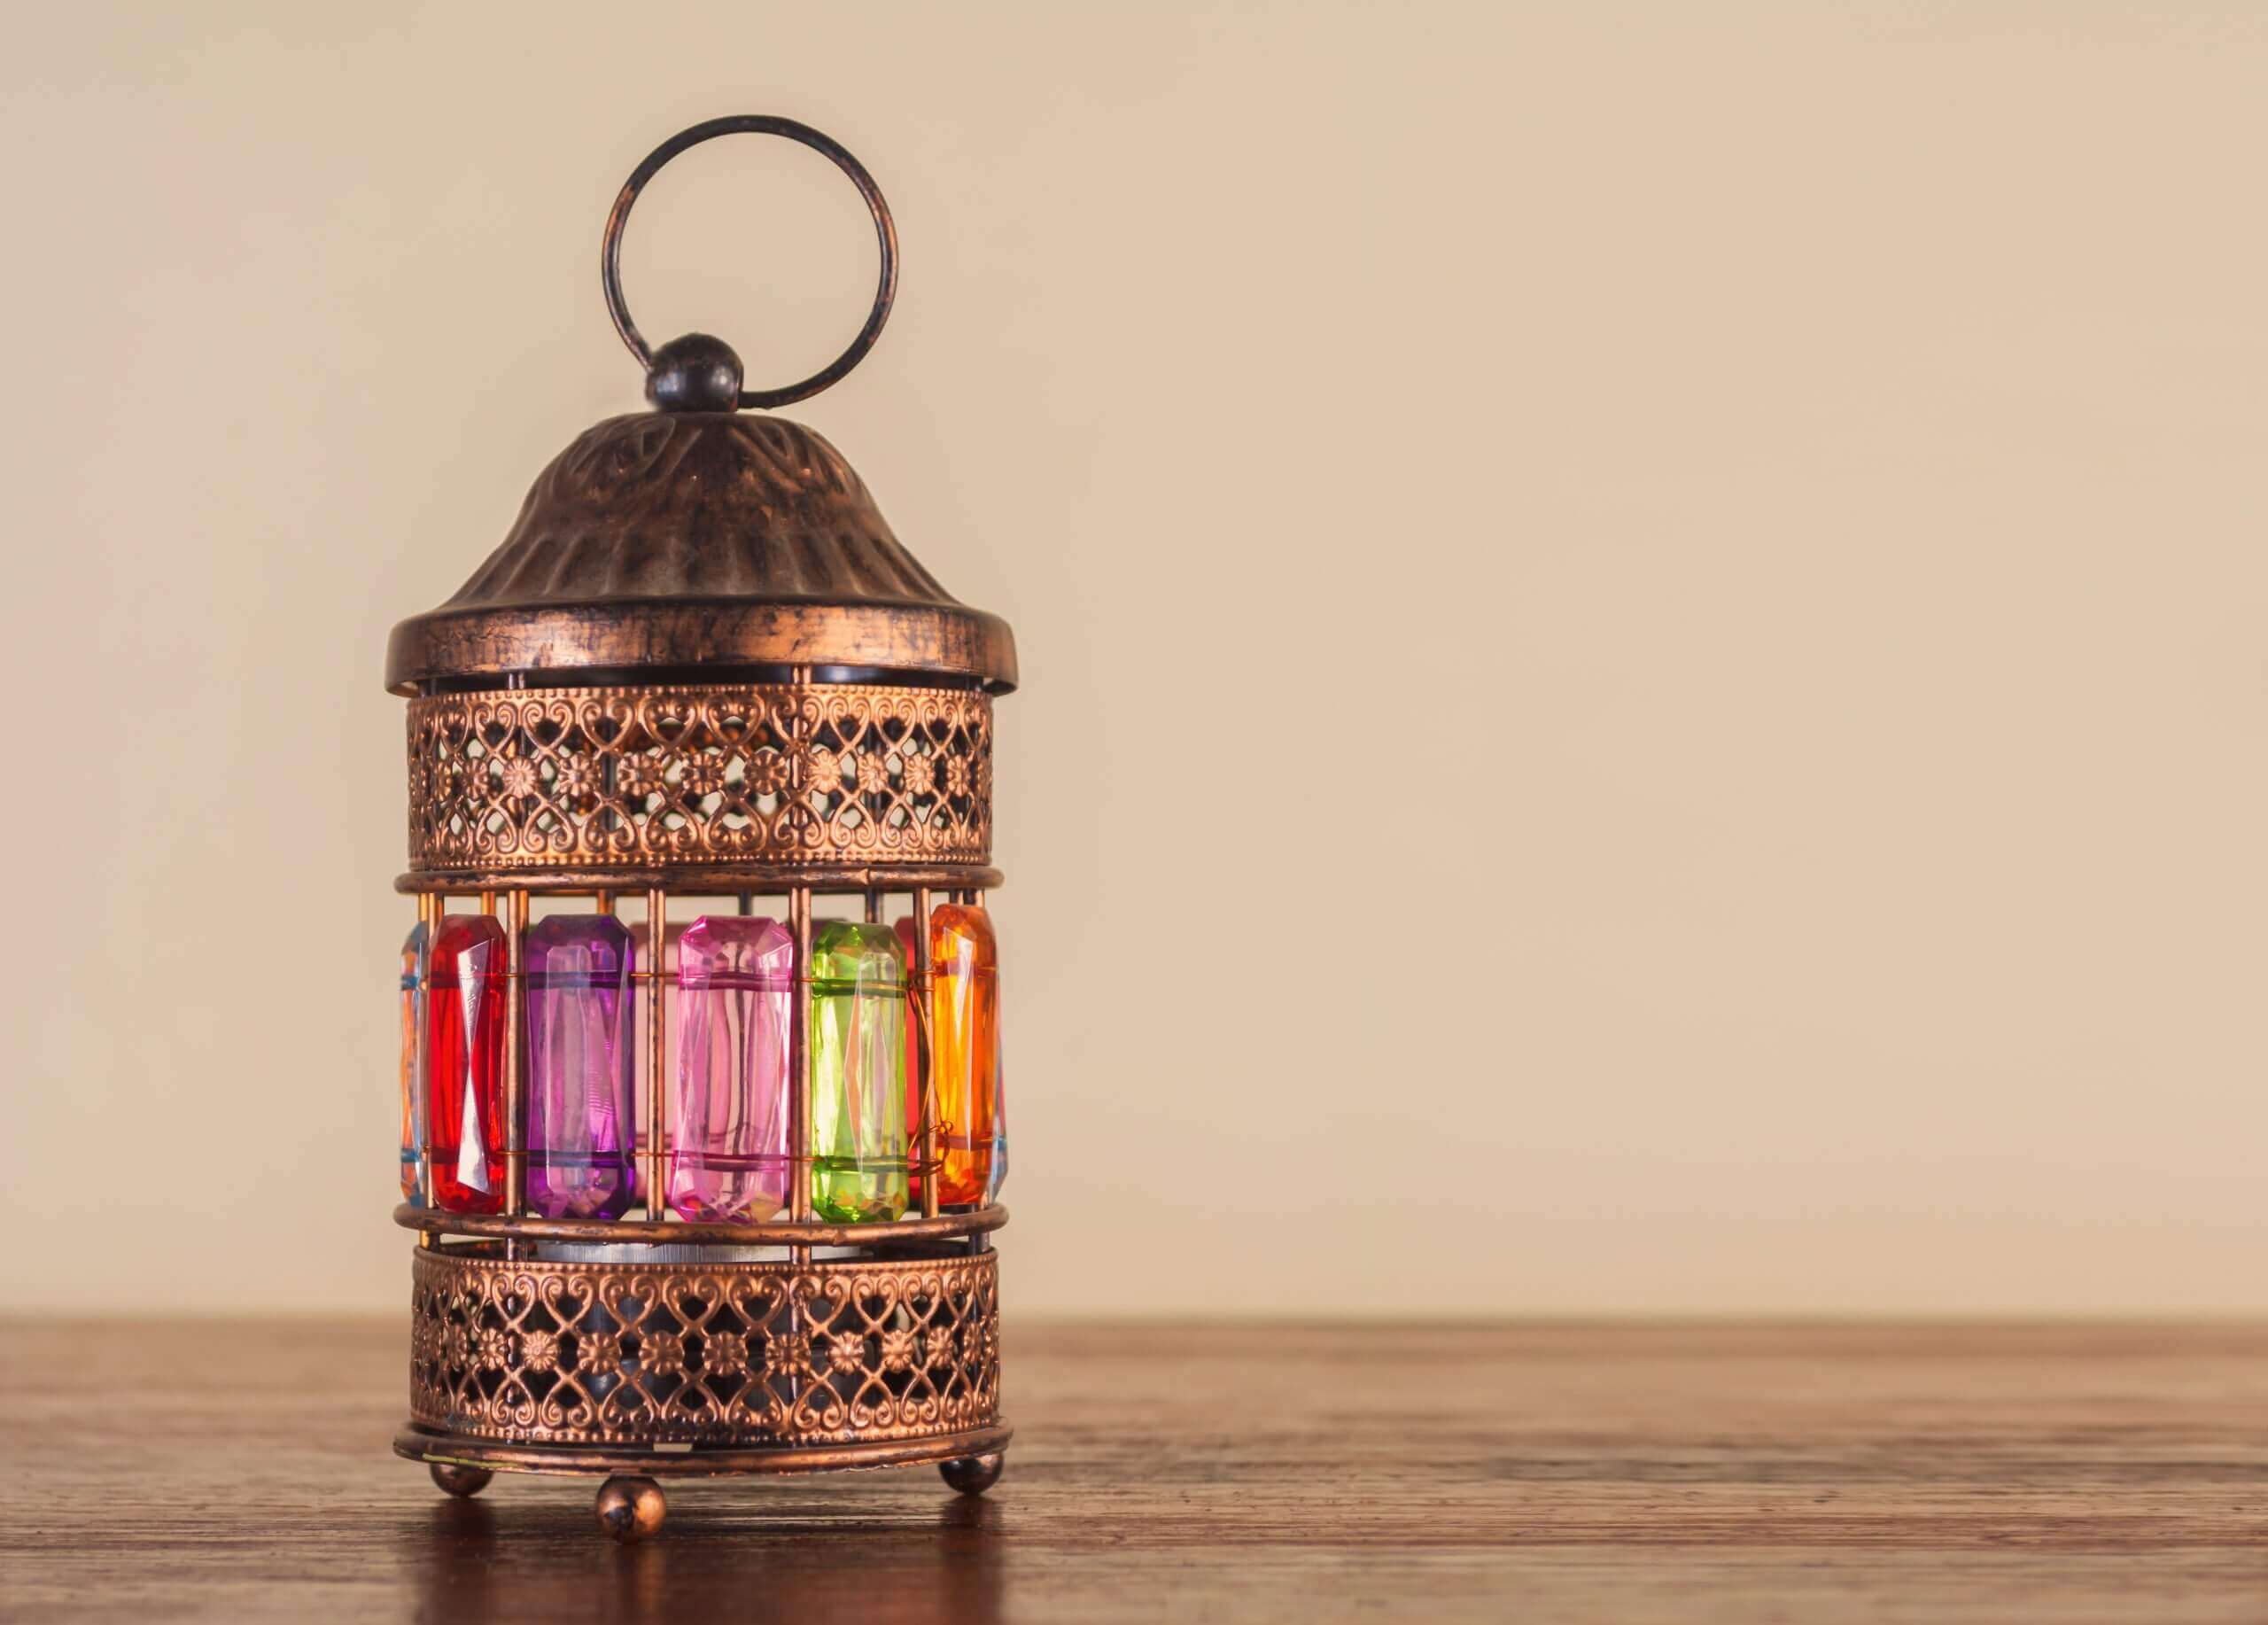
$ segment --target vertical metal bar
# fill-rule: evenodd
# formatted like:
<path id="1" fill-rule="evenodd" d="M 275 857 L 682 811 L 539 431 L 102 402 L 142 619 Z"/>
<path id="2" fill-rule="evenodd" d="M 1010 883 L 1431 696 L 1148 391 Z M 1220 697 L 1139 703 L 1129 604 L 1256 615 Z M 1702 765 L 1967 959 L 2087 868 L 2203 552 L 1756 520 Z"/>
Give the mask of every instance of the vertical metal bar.
<path id="1" fill-rule="evenodd" d="M 526 1064 L 522 1030 L 524 989 L 522 953 L 526 926 L 527 899 L 524 890 L 515 887 L 507 893 L 506 932 L 508 940 L 505 1060 L 507 1086 L 505 1210 L 509 1217 L 524 1216 L 525 1209 L 524 1124 L 520 1121 L 525 1100 L 524 1073 Z M 497 913 L 497 893 L 492 890 L 482 891 L 482 912 L 493 917 Z M 525 688 L 525 673 L 507 673 L 504 687 L 514 691 Z M 518 1257 L 518 1241 L 507 1238 L 506 1258 Z"/>
<path id="2" fill-rule="evenodd" d="M 479 893 L 479 910 L 485 915 L 493 917 L 497 914 L 498 905 L 498 896 L 495 890 L 484 889 Z"/>
<path id="3" fill-rule="evenodd" d="M 812 893 L 807 887 L 794 887 L 788 893 L 790 929 L 795 940 L 794 971 L 788 1080 L 788 1217 L 795 1223 L 809 1223 L 813 1216 L 813 1166 L 810 1123 L 811 1084 L 810 1022 L 813 991 L 811 969 Z M 801 1336 L 804 1290 L 800 1278 L 791 1278 L 785 1294 L 787 1326 L 790 1337 Z M 792 1369 L 787 1374 L 788 1414 L 794 1417 L 802 1399 L 806 1378 Z M 788 1248 L 791 1265 L 799 1270 L 810 1266 L 812 1248 L 798 1241 Z"/>
<path id="4" fill-rule="evenodd" d="M 796 1222 L 809 1221 L 812 1215 L 812 1061 L 811 1038 L 813 991 L 811 959 L 813 933 L 812 891 L 798 886 L 788 890 L 789 926 L 795 943 L 794 992 L 790 1037 L 789 1096 L 788 1103 L 788 1137 L 792 1164 L 789 1217 Z"/>
<path id="5" fill-rule="evenodd" d="M 789 890 L 790 923 L 795 940 L 795 988 L 790 1044 L 789 1091 L 788 1120 L 790 1158 L 789 1218 L 795 1223 L 808 1223 L 812 1217 L 813 1170 L 810 1111 L 812 1090 L 810 1028 L 813 994 L 811 960 L 812 936 L 812 890 L 800 885 Z M 808 1263 L 810 1248 L 798 1244 L 791 1252 L 797 1263 Z"/>
<path id="6" fill-rule="evenodd" d="M 752 893 L 743 891 L 736 894 L 735 899 L 737 914 L 742 917 L 752 916 L 754 910 L 754 900 Z"/>
<path id="7" fill-rule="evenodd" d="M 812 893 L 809 887 L 796 886 L 788 890 L 790 929 L 795 939 L 795 989 L 791 1033 L 788 1126 L 790 1151 L 790 1190 L 788 1213 L 791 1222 L 808 1223 L 812 1218 L 814 1169 L 811 1116 L 813 1079 L 810 1038 L 812 997 L 811 952 L 812 940 Z M 811 788 L 804 781 L 803 758 L 812 743 L 799 704 L 789 708 L 795 713 L 792 793 L 798 800 L 806 800 Z M 813 683 L 814 673 L 811 665 L 798 663 L 790 666 L 789 682 L 799 688 Z M 791 1259 L 799 1266 L 810 1263 L 811 1248 L 797 1243 L 790 1248 Z M 791 1294 L 791 1313 L 797 1307 Z"/>
<path id="8" fill-rule="evenodd" d="M 649 933 L 649 1084 L 648 1106 L 647 1213 L 650 1219 L 663 1220 L 668 1211 L 664 1183 L 668 1061 L 666 982 L 664 973 L 666 942 L 667 891 L 655 887 L 648 894 Z"/>
<path id="9" fill-rule="evenodd" d="M 790 929 L 795 939 L 794 988 L 790 1050 L 788 1119 L 790 1192 L 788 1213 L 792 1223 L 809 1223 L 813 1216 L 813 1163 L 811 1124 L 812 1084 L 810 1028 L 813 989 L 812 977 L 812 894 L 809 887 L 791 887 L 788 893 Z M 799 801 L 808 801 L 802 762 L 811 742 L 799 704 L 790 708 L 793 715 L 791 794 Z M 792 1281 L 786 1295 L 789 1334 L 800 1336 L 802 1294 Z M 804 1384 L 801 1375 L 791 1372 L 788 1377 L 789 1415 L 794 1416 Z M 812 1249 L 800 1241 L 789 1247 L 790 1263 L 798 1269 L 809 1266 Z M 789 681 L 799 688 L 812 684 L 814 673 L 810 665 L 792 665 Z"/>
<path id="10" fill-rule="evenodd" d="M 442 921 L 444 899 L 430 891 L 418 894 L 421 924 L 425 928 L 424 946 L 417 969 L 420 984 L 415 1007 L 422 1015 L 416 1038 L 416 1048 L 413 1059 L 412 1088 L 420 1098 L 413 1100 L 413 1122 L 419 1127 L 416 1162 L 421 1208 L 430 1211 L 435 1203 L 431 1162 L 432 1094 L 428 1060 L 428 1036 L 433 1018 L 431 970 L 434 946 Z M 421 1246 L 435 1244 L 431 1232 L 420 1232 Z"/>
<path id="11" fill-rule="evenodd" d="M 995 1049 L 993 1054 L 996 1092 L 993 1100 L 992 1129 L 996 1136 L 1001 1131 L 1001 1104 L 998 1092 L 998 1069 L 1001 1064 L 998 1050 L 998 1007 L 996 1003 Z M 983 889 L 970 889 L 967 893 L 968 906 L 979 910 L 986 908 L 986 894 Z M 971 1237 L 971 1252 L 981 1252 L 991 1247 L 991 1237 L 984 1232 Z M 998 1156 L 997 1140 L 992 1155 Z"/>
<path id="12" fill-rule="evenodd" d="M 882 924 L 882 892 L 878 889 L 869 888 L 865 894 L 865 922 L 872 924 Z"/>
<path id="13" fill-rule="evenodd" d="M 921 1210 L 926 1218 L 939 1215 L 943 1164 L 934 1047 L 935 1019 L 917 1020 L 919 1039 L 916 1047 L 919 1093 L 921 1101 L 919 1155 L 923 1165 Z M 925 1015 L 934 1016 L 930 995 L 931 971 L 930 933 L 931 891 L 926 887 L 913 890 L 914 963 L 910 968 L 914 998 L 920 1001 Z"/>
<path id="14" fill-rule="evenodd" d="M 506 1134 L 507 1214 L 511 1217 L 526 1214 L 528 1083 L 530 1062 L 525 1030 L 525 982 L 524 942 L 528 927 L 529 893 L 517 887 L 509 892 L 508 941 L 508 1001 L 505 1046 L 508 1090 Z"/>
<path id="15" fill-rule="evenodd" d="M 614 898 L 611 890 L 601 890 L 594 893 L 594 907 L 596 914 L 604 916 L 611 916 L 614 912 Z"/>

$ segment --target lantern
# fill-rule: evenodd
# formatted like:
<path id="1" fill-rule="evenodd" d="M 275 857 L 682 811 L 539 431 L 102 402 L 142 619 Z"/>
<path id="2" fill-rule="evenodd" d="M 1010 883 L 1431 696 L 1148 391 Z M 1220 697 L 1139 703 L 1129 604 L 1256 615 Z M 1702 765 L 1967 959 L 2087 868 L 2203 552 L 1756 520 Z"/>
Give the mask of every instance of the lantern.
<path id="1" fill-rule="evenodd" d="M 696 125 L 657 148 L 632 173 L 605 225 L 602 280 L 614 325 L 646 369 L 650 412 L 609 419 L 579 436 L 540 474 L 505 540 L 448 602 L 394 628 L 385 680 L 408 701 L 409 870 L 396 883 L 418 906 L 401 958 L 401 1225 L 414 1232 L 411 1415 L 394 1444 L 453 1495 L 477 1494 L 497 1471 L 604 1474 L 599 1519 L 619 1539 L 649 1534 L 664 1512 L 659 1478 L 937 1464 L 954 1489 L 979 1494 L 998 1478 L 1010 1432 L 999 1415 L 997 1231 L 1006 1161 L 990 859 L 993 699 L 1017 679 L 1007 625 L 956 602 L 897 540 L 859 478 L 829 442 L 793 421 L 750 413 L 811 396 L 845 376 L 880 334 L 896 291 L 895 228 L 873 178 L 829 137 L 786 119 L 747 116 Z M 866 198 L 881 245 L 880 284 L 865 327 L 836 362 L 797 385 L 745 391 L 734 353 L 702 334 L 650 349 L 629 316 L 617 275 L 620 236 L 640 189 L 677 152 L 729 132 L 785 136 L 831 158 Z"/>

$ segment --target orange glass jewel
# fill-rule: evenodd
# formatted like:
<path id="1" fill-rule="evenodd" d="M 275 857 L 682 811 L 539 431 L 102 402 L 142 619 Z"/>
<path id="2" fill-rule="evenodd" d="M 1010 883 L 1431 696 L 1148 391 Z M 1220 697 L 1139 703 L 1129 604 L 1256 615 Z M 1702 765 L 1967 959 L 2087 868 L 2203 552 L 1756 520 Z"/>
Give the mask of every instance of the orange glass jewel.
<path id="1" fill-rule="evenodd" d="M 942 1160 L 938 1200 L 941 1207 L 981 1205 L 997 1195 L 1006 1172 L 996 938 L 988 914 L 982 909 L 947 903 L 930 911 L 930 1022 Z M 908 1061 L 908 1129 L 921 1122 L 917 1056 L 910 1043 Z M 913 925 L 908 918 L 897 922 L 911 959 Z M 918 1201 L 921 1190 L 917 1172 L 913 1192 Z"/>

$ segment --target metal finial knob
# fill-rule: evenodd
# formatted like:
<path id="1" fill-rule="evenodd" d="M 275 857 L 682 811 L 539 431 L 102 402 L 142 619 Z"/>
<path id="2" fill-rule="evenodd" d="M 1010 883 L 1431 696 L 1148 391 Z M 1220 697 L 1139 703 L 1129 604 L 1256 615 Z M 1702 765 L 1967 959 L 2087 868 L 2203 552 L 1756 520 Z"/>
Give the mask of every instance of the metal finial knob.
<path id="1" fill-rule="evenodd" d="M 729 346 L 708 334 L 692 333 L 671 341 L 655 352 L 649 363 L 645 388 L 647 398 L 658 409 L 670 412 L 730 412 L 739 406 L 743 373 L 741 360 Z"/>

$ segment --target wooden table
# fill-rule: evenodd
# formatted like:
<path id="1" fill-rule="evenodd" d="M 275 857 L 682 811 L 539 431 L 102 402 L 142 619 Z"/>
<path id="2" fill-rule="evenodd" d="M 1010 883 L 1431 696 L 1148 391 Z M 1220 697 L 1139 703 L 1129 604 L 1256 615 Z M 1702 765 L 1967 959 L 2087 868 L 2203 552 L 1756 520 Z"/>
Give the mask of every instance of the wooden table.
<path id="1" fill-rule="evenodd" d="M 927 1467 L 828 1479 L 674 1485 L 667 1529 L 652 1543 L 617 1549 L 595 1532 L 589 1481 L 501 1478 L 477 1502 L 451 1502 L 386 1447 L 407 1403 L 400 1323 L 0 1325 L 0 1619 L 641 1621 L 695 1625 L 794 1616 L 812 1625 L 887 1625 L 911 1621 L 1321 1620 L 2261 1621 L 2268 1601 L 2268 1329 L 2210 1326 L 1040 1326 L 1010 1321 L 1006 1395 L 1019 1433 L 1003 1483 L 982 1501 L 954 1498 Z"/>

